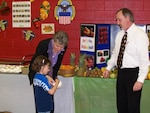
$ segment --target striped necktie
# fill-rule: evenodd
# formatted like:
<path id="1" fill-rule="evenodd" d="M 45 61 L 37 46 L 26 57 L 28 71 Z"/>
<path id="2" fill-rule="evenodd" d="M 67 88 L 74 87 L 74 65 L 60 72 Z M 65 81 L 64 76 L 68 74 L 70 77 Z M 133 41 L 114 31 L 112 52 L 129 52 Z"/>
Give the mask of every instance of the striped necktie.
<path id="1" fill-rule="evenodd" d="M 127 33 L 126 31 L 122 39 L 119 53 L 117 61 L 117 67 L 120 69 L 122 65 L 123 56 L 124 54 L 125 47 L 127 40 Z"/>

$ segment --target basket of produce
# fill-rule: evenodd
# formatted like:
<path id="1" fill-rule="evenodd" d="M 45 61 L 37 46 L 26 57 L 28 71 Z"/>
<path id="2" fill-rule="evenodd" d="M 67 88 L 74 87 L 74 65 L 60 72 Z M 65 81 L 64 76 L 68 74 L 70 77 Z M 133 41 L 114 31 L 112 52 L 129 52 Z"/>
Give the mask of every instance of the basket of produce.
<path id="1" fill-rule="evenodd" d="M 68 77 L 74 76 L 75 71 L 75 67 L 70 65 L 61 65 L 59 71 L 59 73 L 61 76 Z"/>

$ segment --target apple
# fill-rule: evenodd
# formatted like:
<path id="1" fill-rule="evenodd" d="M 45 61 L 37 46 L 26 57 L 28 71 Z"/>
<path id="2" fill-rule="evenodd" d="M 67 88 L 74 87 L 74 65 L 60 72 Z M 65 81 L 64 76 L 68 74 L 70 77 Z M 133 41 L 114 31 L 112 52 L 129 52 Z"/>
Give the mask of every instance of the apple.
<path id="1" fill-rule="evenodd" d="M 116 78 L 116 74 L 115 73 L 111 73 L 110 76 L 110 78 Z"/>

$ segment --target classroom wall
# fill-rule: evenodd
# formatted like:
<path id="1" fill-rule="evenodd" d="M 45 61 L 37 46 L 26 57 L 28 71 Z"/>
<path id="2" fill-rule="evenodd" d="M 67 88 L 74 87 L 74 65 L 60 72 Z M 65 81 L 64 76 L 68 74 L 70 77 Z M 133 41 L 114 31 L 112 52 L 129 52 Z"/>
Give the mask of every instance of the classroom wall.
<path id="1" fill-rule="evenodd" d="M 102 23 L 102 24 L 106 23 L 111 24 L 115 23 L 115 12 L 119 9 L 123 7 L 127 7 L 131 9 L 133 11 L 135 18 L 135 22 L 138 24 L 149 24 L 150 22 L 150 13 L 149 0 L 72 0 L 72 5 L 76 7 L 75 8 L 76 12 L 74 20 L 68 25 L 63 25 L 58 23 L 54 16 L 54 9 L 58 2 L 58 0 L 49 0 L 51 7 L 49 15 L 47 19 L 41 22 L 44 23 L 54 23 L 55 25 L 55 31 L 59 30 L 63 30 L 67 32 L 69 36 L 69 42 L 68 49 L 63 60 L 63 64 L 67 64 L 71 61 L 69 60 L 70 56 L 70 53 L 73 52 L 77 55 L 77 60 L 80 53 L 79 54 L 80 24 L 83 23 Z M 0 58 L 15 58 L 19 59 L 23 57 L 24 56 L 28 56 L 34 54 L 35 50 L 36 47 L 39 41 L 48 38 L 52 37 L 52 35 L 42 34 L 41 33 L 41 29 L 39 28 L 35 28 L 32 23 L 31 28 L 12 28 L 12 13 L 8 14 L 10 15 L 4 16 L 0 15 L 0 20 L 6 20 L 8 21 L 8 25 L 5 31 L 0 31 Z M 32 15 L 32 19 L 39 16 L 39 12 L 40 6 L 43 0 L 33 0 L 35 1 L 31 3 L 32 7 L 32 11 L 31 9 Z M 31 30 L 35 33 L 36 37 L 32 40 L 31 41 L 27 41 L 25 40 L 22 32 L 24 30 Z M 22 0 L 5 0 L 8 4 L 9 7 L 12 8 L 12 1 L 24 1 Z"/>

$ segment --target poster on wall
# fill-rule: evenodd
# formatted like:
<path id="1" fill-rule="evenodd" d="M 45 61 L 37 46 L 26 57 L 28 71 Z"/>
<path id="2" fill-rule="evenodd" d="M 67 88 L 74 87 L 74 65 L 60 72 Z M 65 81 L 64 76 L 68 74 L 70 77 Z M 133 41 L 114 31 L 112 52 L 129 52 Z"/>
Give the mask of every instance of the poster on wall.
<path id="1" fill-rule="evenodd" d="M 98 33 L 98 44 L 108 44 L 108 37 L 109 39 L 108 33 L 109 35 L 108 30 L 109 28 L 106 26 L 102 26 L 98 28 L 99 32 Z"/>
<path id="2" fill-rule="evenodd" d="M 45 23 L 41 25 L 41 30 L 42 34 L 54 34 L 55 30 L 54 29 L 54 23 Z"/>
<path id="3" fill-rule="evenodd" d="M 94 24 L 81 24 L 81 29 L 80 44 L 80 51 L 87 51 L 94 52 L 95 50 L 95 29 L 96 29 Z"/>
<path id="4" fill-rule="evenodd" d="M 101 50 L 97 50 L 97 57 L 96 57 L 97 59 L 96 62 L 97 60 L 96 64 L 99 64 L 106 63 L 109 58 L 109 49 L 105 49 Z"/>
<path id="5" fill-rule="evenodd" d="M 29 1 L 18 1 L 20 2 L 13 1 L 12 4 L 12 27 L 17 28 L 31 27 L 31 2 Z"/>

